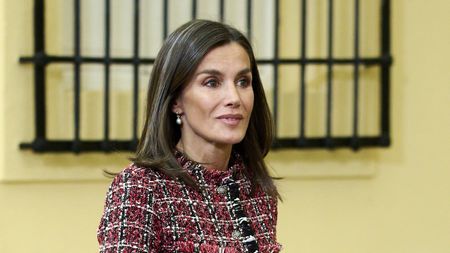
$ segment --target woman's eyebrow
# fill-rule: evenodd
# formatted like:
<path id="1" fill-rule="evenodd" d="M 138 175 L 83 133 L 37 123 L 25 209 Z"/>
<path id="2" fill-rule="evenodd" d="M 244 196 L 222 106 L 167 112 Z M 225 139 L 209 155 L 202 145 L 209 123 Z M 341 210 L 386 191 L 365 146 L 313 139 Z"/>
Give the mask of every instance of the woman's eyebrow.
<path id="1" fill-rule="evenodd" d="M 197 73 L 196 76 L 203 74 L 217 75 L 221 75 L 223 74 L 219 71 L 214 69 L 207 69 L 203 70 Z"/>
<path id="2" fill-rule="evenodd" d="M 196 76 L 203 74 L 205 74 L 221 76 L 223 75 L 219 70 L 213 69 L 206 69 L 197 73 Z M 237 75 L 241 75 L 246 74 L 250 72 L 251 72 L 250 68 L 246 68 L 241 70 L 237 73 Z"/>
<path id="3" fill-rule="evenodd" d="M 238 75 L 243 75 L 251 72 L 251 69 L 250 68 L 246 68 L 244 69 L 240 71 L 239 71 L 237 75 L 240 76 Z"/>

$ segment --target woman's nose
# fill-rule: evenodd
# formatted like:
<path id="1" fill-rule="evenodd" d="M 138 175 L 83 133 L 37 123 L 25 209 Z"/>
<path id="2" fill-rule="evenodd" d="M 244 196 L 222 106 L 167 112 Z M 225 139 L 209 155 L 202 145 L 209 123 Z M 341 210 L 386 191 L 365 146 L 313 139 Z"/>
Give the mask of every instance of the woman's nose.
<path id="1" fill-rule="evenodd" d="M 229 106 L 236 107 L 240 106 L 240 95 L 237 87 L 234 82 L 229 82 L 224 86 L 226 87 L 225 94 L 224 93 L 225 97 L 226 105 Z"/>

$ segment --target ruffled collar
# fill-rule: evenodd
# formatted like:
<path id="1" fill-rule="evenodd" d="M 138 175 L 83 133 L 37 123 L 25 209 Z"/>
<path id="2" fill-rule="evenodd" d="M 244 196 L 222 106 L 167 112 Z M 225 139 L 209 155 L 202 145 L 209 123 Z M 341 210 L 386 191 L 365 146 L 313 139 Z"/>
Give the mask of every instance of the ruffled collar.
<path id="1" fill-rule="evenodd" d="M 217 184 L 221 184 L 226 178 L 235 177 L 233 178 L 239 177 L 243 172 L 244 174 L 245 167 L 241 157 L 237 152 L 233 151 L 232 152 L 227 170 L 209 169 L 197 162 L 192 160 L 185 154 L 179 150 L 175 149 L 174 154 L 179 163 L 182 168 L 186 170 L 192 175 L 197 171 L 201 171 L 206 181 L 212 183 Z"/>

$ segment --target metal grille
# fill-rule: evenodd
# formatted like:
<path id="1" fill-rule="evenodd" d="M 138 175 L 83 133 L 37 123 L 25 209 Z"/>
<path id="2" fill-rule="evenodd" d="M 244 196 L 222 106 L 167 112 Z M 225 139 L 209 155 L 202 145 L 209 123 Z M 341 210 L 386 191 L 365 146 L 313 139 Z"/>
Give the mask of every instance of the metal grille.
<path id="1" fill-rule="evenodd" d="M 104 0 L 104 52 L 103 57 L 82 56 L 80 48 L 81 42 L 81 15 L 80 0 L 73 0 L 74 14 L 74 48 L 73 55 L 52 55 L 47 53 L 45 39 L 45 0 L 34 0 L 34 55 L 20 58 L 20 63 L 30 63 L 34 65 L 35 139 L 30 143 L 23 143 L 19 146 L 23 149 L 31 149 L 38 152 L 73 152 L 77 153 L 87 151 L 134 151 L 138 142 L 138 73 L 140 65 L 152 65 L 155 59 L 141 57 L 139 50 L 140 0 L 129 1 L 133 6 L 133 55 L 129 57 L 111 57 L 111 0 Z M 335 32 L 333 26 L 334 0 L 326 0 L 327 12 L 327 57 L 321 58 L 307 57 L 307 39 L 312 31 L 307 31 L 308 17 L 307 5 L 312 1 L 301 0 L 299 14 L 301 23 L 300 28 L 300 56 L 296 58 L 280 58 L 280 23 L 280 0 L 273 0 L 273 35 L 273 58 L 258 58 L 257 63 L 261 66 L 271 66 L 273 70 L 272 111 L 275 122 L 275 128 L 279 128 L 280 112 L 279 102 L 280 98 L 280 67 L 296 65 L 300 69 L 298 102 L 299 120 L 298 136 L 292 137 L 283 137 L 277 134 L 272 148 L 330 148 L 347 147 L 356 150 L 362 147 L 385 147 L 390 145 L 389 87 L 392 58 L 390 52 L 390 0 L 380 0 L 379 12 L 380 18 L 380 52 L 378 57 L 363 57 L 360 52 L 360 0 L 354 0 L 353 18 L 354 22 L 353 33 L 353 58 L 340 58 L 334 57 L 333 41 Z M 73 119 L 74 123 L 73 139 L 49 140 L 47 136 L 46 69 L 50 64 L 69 64 L 73 65 L 74 91 Z M 81 66 L 87 64 L 100 64 L 104 67 L 103 86 L 104 92 L 103 131 L 103 140 L 86 140 L 80 138 L 80 84 Z M 111 64 L 118 64 L 132 67 L 133 75 L 133 95 L 131 140 L 118 140 L 110 137 L 110 106 Z M 352 130 L 350 136 L 335 136 L 332 131 L 333 117 L 333 94 L 334 88 L 333 75 L 335 66 L 349 66 L 353 68 L 353 79 Z M 359 93 L 360 83 L 360 66 L 369 67 L 376 67 L 380 68 L 379 88 L 380 94 L 376 94 L 379 98 L 379 133 L 375 136 L 364 136 L 360 134 L 359 128 L 360 102 Z M 325 130 L 322 136 L 311 137 L 306 134 L 307 122 L 306 111 L 308 98 L 306 72 L 312 66 L 326 66 L 326 109 Z M 163 39 L 169 34 L 169 0 L 162 0 L 162 13 L 163 18 L 162 27 Z M 246 0 L 246 32 L 248 37 L 252 39 L 252 0 Z M 218 5 L 219 20 L 224 22 L 225 12 L 225 0 L 219 0 Z M 199 6 L 198 0 L 191 0 L 191 18 L 196 19 Z"/>

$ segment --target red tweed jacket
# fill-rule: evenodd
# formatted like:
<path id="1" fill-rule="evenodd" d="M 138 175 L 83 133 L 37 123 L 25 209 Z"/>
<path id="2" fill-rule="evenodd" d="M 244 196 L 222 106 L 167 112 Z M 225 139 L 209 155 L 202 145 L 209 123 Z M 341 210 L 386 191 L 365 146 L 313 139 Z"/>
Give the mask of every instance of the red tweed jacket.
<path id="1" fill-rule="evenodd" d="M 178 252 L 183 253 L 200 252 L 217 253 L 260 252 L 279 252 L 282 246 L 276 242 L 277 199 L 269 196 L 259 188 L 252 192 L 250 180 L 242 173 L 245 168 L 238 155 L 231 167 L 226 171 L 209 170 L 198 164 L 186 159 L 181 153 L 175 152 L 179 162 L 200 185 L 200 190 L 195 189 L 176 179 L 170 177 L 160 171 L 138 167 L 132 164 L 115 177 L 108 191 L 103 215 L 101 219 L 97 234 L 99 245 L 99 251 L 103 253 L 116 252 L 130 253 L 135 252 Z"/>

